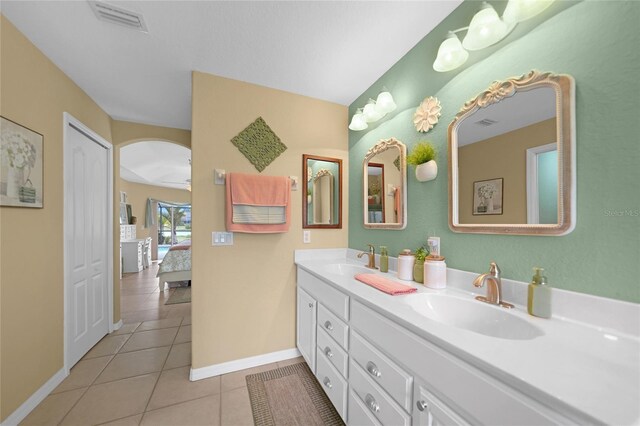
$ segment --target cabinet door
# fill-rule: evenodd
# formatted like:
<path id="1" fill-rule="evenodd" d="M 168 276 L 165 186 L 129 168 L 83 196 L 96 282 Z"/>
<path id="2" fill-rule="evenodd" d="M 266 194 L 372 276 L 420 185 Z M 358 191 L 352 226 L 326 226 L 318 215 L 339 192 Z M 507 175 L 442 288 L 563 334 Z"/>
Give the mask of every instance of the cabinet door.
<path id="1" fill-rule="evenodd" d="M 413 426 L 435 426 L 468 425 L 468 423 L 458 415 L 450 408 L 432 394 L 420 383 L 416 383 L 414 391 Z"/>
<path id="2" fill-rule="evenodd" d="M 315 361 L 316 343 L 316 322 L 317 302 L 307 293 L 299 287 L 297 289 L 297 346 L 312 372 L 316 371 Z"/>

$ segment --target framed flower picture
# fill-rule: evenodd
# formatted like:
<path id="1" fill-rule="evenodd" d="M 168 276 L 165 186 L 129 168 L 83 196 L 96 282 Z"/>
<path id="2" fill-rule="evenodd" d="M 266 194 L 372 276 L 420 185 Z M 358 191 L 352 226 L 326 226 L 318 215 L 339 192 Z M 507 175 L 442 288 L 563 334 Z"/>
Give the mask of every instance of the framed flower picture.
<path id="1" fill-rule="evenodd" d="M 38 133 L 8 119 L 0 116 L 0 206 L 7 206 L 39 208 L 43 208 L 43 135 Z"/>
<path id="2" fill-rule="evenodd" d="M 499 215 L 503 214 L 503 178 L 496 178 L 496 179 L 477 181 L 473 183 L 474 187 L 473 194 L 473 215 Z"/>

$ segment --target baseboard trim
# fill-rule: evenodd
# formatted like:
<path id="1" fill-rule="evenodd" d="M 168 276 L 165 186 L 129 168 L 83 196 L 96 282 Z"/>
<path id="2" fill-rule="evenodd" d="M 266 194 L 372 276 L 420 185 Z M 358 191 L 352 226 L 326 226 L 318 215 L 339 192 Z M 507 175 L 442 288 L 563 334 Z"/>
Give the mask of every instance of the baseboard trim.
<path id="1" fill-rule="evenodd" d="M 61 368 L 43 385 L 34 393 L 19 407 L 0 424 L 0 426 L 13 426 L 17 425 L 22 421 L 66 378 L 65 368 Z"/>
<path id="2" fill-rule="evenodd" d="M 123 325 L 123 321 L 122 319 L 116 323 L 113 323 L 112 326 L 112 331 L 116 331 L 120 329 Z"/>
<path id="3" fill-rule="evenodd" d="M 236 360 L 231 361 L 199 368 L 191 368 L 190 373 L 190 380 L 195 381 L 232 372 L 254 367 L 262 365 L 294 358 L 301 356 L 301 354 L 297 348 L 293 348 L 265 354 Z"/>

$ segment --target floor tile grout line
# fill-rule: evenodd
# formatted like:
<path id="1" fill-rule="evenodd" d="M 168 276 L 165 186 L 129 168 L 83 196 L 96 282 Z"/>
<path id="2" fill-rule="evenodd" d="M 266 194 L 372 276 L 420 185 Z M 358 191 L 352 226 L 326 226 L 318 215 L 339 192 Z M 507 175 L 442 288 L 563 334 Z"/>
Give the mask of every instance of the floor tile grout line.
<path id="1" fill-rule="evenodd" d="M 144 413 L 148 412 L 147 411 L 147 409 L 155 391 L 158 383 L 162 374 L 164 370 L 164 367 L 172 351 L 176 337 L 177 337 L 177 331 L 175 335 L 170 348 L 168 352 L 164 362 L 160 370 L 160 372 L 157 379 L 146 405 L 145 404 Z M 184 317 L 182 317 L 180 321 L 180 324 L 182 324 Z"/>

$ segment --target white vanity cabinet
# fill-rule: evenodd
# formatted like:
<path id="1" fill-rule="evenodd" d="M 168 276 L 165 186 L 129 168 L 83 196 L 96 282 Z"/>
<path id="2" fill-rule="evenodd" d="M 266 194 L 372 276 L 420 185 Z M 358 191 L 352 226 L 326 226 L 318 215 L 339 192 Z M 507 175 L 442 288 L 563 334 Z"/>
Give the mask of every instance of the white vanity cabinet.
<path id="1" fill-rule="evenodd" d="M 311 370 L 315 373 L 316 319 L 317 304 L 315 299 L 298 286 L 297 291 L 297 334 L 296 343 L 298 348 Z"/>
<path id="2" fill-rule="evenodd" d="M 349 297 L 338 290 L 302 269 L 298 269 L 297 306 L 297 346 L 342 419 L 347 421 L 348 391 L 348 372 L 349 328 L 348 324 L 349 312 Z"/>
<path id="3" fill-rule="evenodd" d="M 426 385 L 422 382 L 416 381 L 414 390 L 415 400 L 413 415 L 413 426 L 439 426 L 462 425 L 470 425 L 466 421 L 456 414 L 454 411 L 428 391 Z"/>

